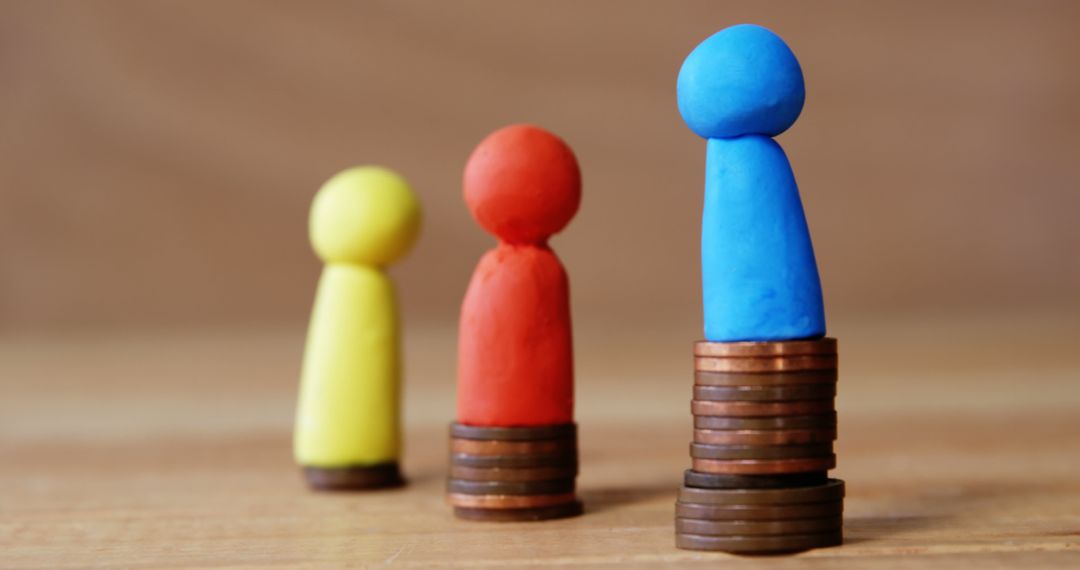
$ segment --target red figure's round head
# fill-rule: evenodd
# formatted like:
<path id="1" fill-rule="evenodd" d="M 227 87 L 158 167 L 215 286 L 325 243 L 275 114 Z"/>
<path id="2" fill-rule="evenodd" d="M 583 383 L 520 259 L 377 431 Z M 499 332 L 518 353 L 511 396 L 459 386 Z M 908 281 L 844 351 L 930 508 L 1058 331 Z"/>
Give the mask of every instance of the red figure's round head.
<path id="1" fill-rule="evenodd" d="M 468 160 L 464 176 L 464 197 L 472 215 L 484 228 L 506 243 L 542 243 L 559 231 L 572 219 L 580 204 L 581 190 L 580 171 L 574 154 L 564 141 L 549 132 L 531 125 L 512 125 L 493 132 L 480 143 Z"/>

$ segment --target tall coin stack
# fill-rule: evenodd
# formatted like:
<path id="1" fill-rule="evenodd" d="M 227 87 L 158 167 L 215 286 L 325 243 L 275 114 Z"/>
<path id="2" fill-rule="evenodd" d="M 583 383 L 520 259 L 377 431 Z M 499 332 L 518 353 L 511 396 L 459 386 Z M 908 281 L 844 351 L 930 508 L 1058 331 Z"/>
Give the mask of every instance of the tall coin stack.
<path id="1" fill-rule="evenodd" d="M 686 471 L 676 504 L 676 544 L 679 548 L 744 553 L 780 553 L 841 544 L 844 481 L 829 479 L 826 472 L 836 466 L 833 443 L 837 436 L 835 401 L 837 377 L 836 339 L 821 339 L 772 342 L 695 342 L 695 383 L 691 407 L 694 418 L 694 437 L 690 447 L 693 468 Z"/>
<path id="2" fill-rule="evenodd" d="M 450 431 L 450 472 L 447 485 L 448 500 L 456 516 L 463 519 L 491 521 L 532 521 L 574 516 L 582 513 L 582 506 L 576 495 L 576 478 L 578 471 L 577 432 L 574 423 L 534 427 L 491 427 L 469 426 L 454 422 Z"/>

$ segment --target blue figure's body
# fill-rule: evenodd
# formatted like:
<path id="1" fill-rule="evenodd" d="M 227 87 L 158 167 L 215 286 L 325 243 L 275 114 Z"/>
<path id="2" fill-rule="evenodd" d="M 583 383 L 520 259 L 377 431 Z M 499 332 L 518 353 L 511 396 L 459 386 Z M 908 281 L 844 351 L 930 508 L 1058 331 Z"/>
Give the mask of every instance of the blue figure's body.
<path id="1" fill-rule="evenodd" d="M 770 138 L 757 134 L 728 139 L 709 139 L 707 148 L 706 183 L 701 245 L 705 328 L 705 337 L 711 341 L 766 341 L 805 338 L 824 335 L 825 326 L 820 283 L 812 246 L 796 183 L 784 151 Z"/>
<path id="2" fill-rule="evenodd" d="M 771 138 L 791 127 L 801 111 L 806 94 L 799 63 L 784 41 L 767 29 L 747 24 L 724 29 L 701 43 L 686 59 L 678 77 L 678 104 L 684 119 L 694 132 L 708 139 L 705 202 L 702 233 L 702 262 L 705 335 L 708 341 L 771 341 L 819 337 L 825 334 L 824 310 L 819 276 L 798 189 L 785 153 Z"/>

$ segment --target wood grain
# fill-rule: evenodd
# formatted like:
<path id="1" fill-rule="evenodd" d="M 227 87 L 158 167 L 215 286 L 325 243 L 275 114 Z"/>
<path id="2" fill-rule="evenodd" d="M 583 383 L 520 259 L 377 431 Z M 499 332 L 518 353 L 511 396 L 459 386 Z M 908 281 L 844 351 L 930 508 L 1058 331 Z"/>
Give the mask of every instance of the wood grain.
<path id="1" fill-rule="evenodd" d="M 218 331 L 4 338 L 0 346 L 0 489 L 0 566 L 4 568 L 479 567 L 656 568 L 689 567 L 849 568 L 1074 567 L 1080 562 L 1080 426 L 1077 358 L 1065 348 L 1080 330 L 1076 322 L 1051 319 L 846 324 L 833 331 L 841 340 L 839 468 L 833 473 L 847 480 L 846 545 L 787 557 L 745 558 L 673 548 L 673 505 L 682 470 L 688 466 L 692 334 L 678 329 L 615 332 L 601 328 L 581 331 L 578 344 L 581 493 L 587 512 L 580 518 L 539 523 L 472 523 L 453 519 L 443 497 L 448 423 L 453 409 L 453 328 L 413 328 L 407 337 L 407 488 L 369 494 L 323 494 L 306 491 L 290 458 L 290 430 L 302 331 Z"/>

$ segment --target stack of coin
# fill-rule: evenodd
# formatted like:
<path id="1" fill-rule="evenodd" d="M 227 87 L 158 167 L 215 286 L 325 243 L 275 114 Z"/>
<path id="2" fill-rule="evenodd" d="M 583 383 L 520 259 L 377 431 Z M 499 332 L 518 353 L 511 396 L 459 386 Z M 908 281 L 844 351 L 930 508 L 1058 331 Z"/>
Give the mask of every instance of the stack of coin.
<path id="1" fill-rule="evenodd" d="M 709 489 L 684 486 L 680 491 L 676 507 L 676 545 L 681 548 L 701 550 L 718 550 L 741 553 L 768 553 L 797 551 L 840 544 L 842 540 L 842 519 L 844 482 L 832 479 L 818 485 L 772 489 Z"/>
<path id="2" fill-rule="evenodd" d="M 827 478 L 827 471 L 836 466 L 833 443 L 837 436 L 835 402 L 837 375 L 836 339 L 821 339 L 768 342 L 695 342 L 695 384 L 691 410 L 694 417 L 694 437 L 690 447 L 693 468 L 686 471 L 676 510 L 676 544 L 681 548 L 747 553 L 797 551 L 841 543 L 844 482 Z"/>
<path id="3" fill-rule="evenodd" d="M 470 426 L 453 422 L 450 432 L 450 472 L 447 485 L 448 501 L 453 507 L 456 516 L 463 519 L 493 521 L 532 521 L 574 516 L 582 513 L 582 506 L 576 495 L 576 479 L 578 468 L 576 424 L 566 424 L 532 427 L 498 427 Z"/>

